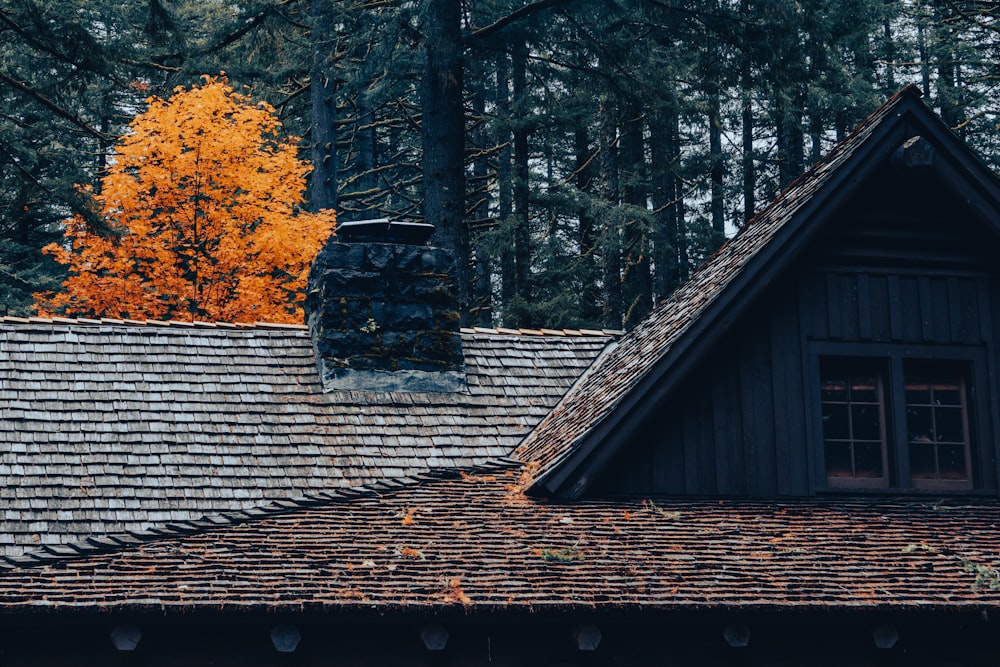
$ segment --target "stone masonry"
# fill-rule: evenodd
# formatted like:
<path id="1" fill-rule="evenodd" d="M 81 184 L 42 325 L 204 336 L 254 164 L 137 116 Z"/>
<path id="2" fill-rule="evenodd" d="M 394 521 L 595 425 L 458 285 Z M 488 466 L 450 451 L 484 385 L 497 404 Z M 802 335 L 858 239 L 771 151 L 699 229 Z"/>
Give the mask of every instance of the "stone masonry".
<path id="1" fill-rule="evenodd" d="M 346 223 L 321 251 L 310 272 L 305 308 L 324 391 L 347 390 L 455 392 L 466 388 L 459 323 L 455 263 L 450 251 L 423 245 L 425 235 L 403 223 Z"/>

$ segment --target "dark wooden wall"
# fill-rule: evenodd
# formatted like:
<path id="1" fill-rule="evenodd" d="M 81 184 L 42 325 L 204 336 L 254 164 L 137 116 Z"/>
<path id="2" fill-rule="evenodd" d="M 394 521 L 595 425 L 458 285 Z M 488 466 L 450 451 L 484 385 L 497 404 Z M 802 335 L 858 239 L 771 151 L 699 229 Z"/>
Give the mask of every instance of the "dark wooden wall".
<path id="1" fill-rule="evenodd" d="M 866 667 L 994 667 L 1000 663 L 1000 650 L 996 643 L 997 622 L 976 617 L 957 620 L 944 614 L 921 621 L 895 620 L 833 619 L 830 613 L 798 612 L 765 620 L 752 613 L 728 618 L 721 616 L 700 622 L 692 620 L 632 621 L 596 620 L 602 638 L 595 651 L 579 651 L 572 636 L 577 623 L 570 617 L 561 622 L 484 623 L 471 619 L 446 625 L 450 636 L 443 651 L 428 651 L 419 638 L 420 623 L 379 622 L 368 624 L 345 622 L 298 622 L 288 619 L 251 623 L 204 619 L 200 622 L 122 620 L 140 626 L 143 637 L 134 652 L 116 651 L 109 638 L 115 620 L 87 623 L 21 622 L 7 617 L 0 631 L 0 662 L 11 667 L 209 667 L 645 667 L 670 664 L 685 667 L 791 667 L 795 666 L 828 667 L 847 665 Z M 277 653 L 268 638 L 273 623 L 293 623 L 301 633 L 301 641 L 294 653 Z M 876 648 L 871 628 L 887 622 L 895 624 L 899 639 L 893 648 Z M 723 638 L 724 628 L 735 621 L 750 630 L 748 646 L 731 648 Z"/>
<path id="2" fill-rule="evenodd" d="M 874 356 L 905 348 L 908 354 L 978 355 L 989 367 L 977 370 L 978 395 L 997 396 L 994 341 L 1000 336 L 1000 292 L 997 287 L 998 245 L 958 202 L 945 200 L 927 208 L 916 202 L 887 212 L 876 188 L 845 207 L 783 278 L 769 289 L 763 299 L 752 304 L 675 394 L 642 425 L 639 435 L 592 486 L 588 494 L 680 494 L 753 496 L 810 495 L 823 486 L 816 422 L 818 415 L 818 354 Z M 996 432 L 997 407 L 990 402 L 989 414 L 979 414 L 973 430 L 977 439 L 976 484 L 980 488 L 997 489 L 992 433 Z"/>

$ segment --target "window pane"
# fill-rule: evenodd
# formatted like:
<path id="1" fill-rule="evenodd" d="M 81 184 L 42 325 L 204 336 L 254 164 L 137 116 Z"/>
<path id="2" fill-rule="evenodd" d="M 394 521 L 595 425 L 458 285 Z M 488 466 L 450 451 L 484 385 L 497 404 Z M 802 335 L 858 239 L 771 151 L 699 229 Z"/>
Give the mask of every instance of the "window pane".
<path id="1" fill-rule="evenodd" d="M 961 405 L 961 388 L 960 384 L 950 382 L 937 384 L 934 389 L 934 403 L 937 405 L 952 405 L 956 406 Z"/>
<path id="2" fill-rule="evenodd" d="M 820 385 L 822 422 L 827 476 L 835 486 L 885 486 L 888 482 L 884 437 L 883 380 L 883 363 L 879 361 L 831 358 L 822 360 Z"/>
<path id="3" fill-rule="evenodd" d="M 911 442 L 934 442 L 932 407 L 916 407 L 908 405 L 906 410 L 907 416 L 907 426 L 908 440 Z"/>
<path id="4" fill-rule="evenodd" d="M 907 404 L 921 404 L 928 405 L 931 401 L 930 385 L 926 381 L 912 380 L 907 380 L 905 388 L 905 399 Z"/>
<path id="5" fill-rule="evenodd" d="M 821 401 L 836 401 L 843 402 L 847 400 L 847 384 L 845 379 L 841 378 L 824 379 L 821 386 Z"/>
<path id="6" fill-rule="evenodd" d="M 865 404 L 851 406 L 852 418 L 852 435 L 854 439 L 863 440 L 870 440 L 877 441 L 881 439 L 881 430 L 879 420 L 880 418 L 878 405 Z"/>
<path id="7" fill-rule="evenodd" d="M 850 432 L 848 414 L 848 405 L 844 404 L 823 404 L 823 430 L 825 439 L 834 439 L 845 440 L 850 438 Z"/>
<path id="8" fill-rule="evenodd" d="M 928 361 L 913 361 L 903 363 L 906 386 L 906 412 L 910 459 L 911 480 L 919 486 L 933 488 L 943 482 L 961 482 L 958 486 L 953 484 L 947 488 L 966 488 L 970 482 L 970 435 L 967 431 L 967 417 L 966 362 Z"/>
<path id="9" fill-rule="evenodd" d="M 940 445 L 938 448 L 940 471 L 941 478 L 948 479 L 966 479 L 967 475 L 966 459 L 966 449 L 964 445 Z"/>
<path id="10" fill-rule="evenodd" d="M 916 443 L 912 443 L 909 448 L 910 458 L 911 476 L 915 478 L 932 478 L 936 477 L 935 448 L 934 444 Z"/>
<path id="11" fill-rule="evenodd" d="M 851 448 L 849 443 L 839 442 L 825 442 L 825 449 L 826 471 L 828 476 L 843 477 L 849 477 L 853 476 L 851 457 Z"/>
<path id="12" fill-rule="evenodd" d="M 943 407 L 935 409 L 936 434 L 938 442 L 964 443 L 964 432 L 962 421 L 962 411 L 960 407 Z"/>
<path id="13" fill-rule="evenodd" d="M 876 403 L 878 399 L 877 382 L 875 377 L 871 376 L 851 376 L 851 394 L 850 398 L 852 402 L 863 402 Z"/>
<path id="14" fill-rule="evenodd" d="M 855 458 L 855 474 L 859 477 L 873 477 L 878 478 L 883 476 L 882 455 L 882 447 L 881 442 L 867 443 L 858 443 L 856 442 L 854 446 Z"/>

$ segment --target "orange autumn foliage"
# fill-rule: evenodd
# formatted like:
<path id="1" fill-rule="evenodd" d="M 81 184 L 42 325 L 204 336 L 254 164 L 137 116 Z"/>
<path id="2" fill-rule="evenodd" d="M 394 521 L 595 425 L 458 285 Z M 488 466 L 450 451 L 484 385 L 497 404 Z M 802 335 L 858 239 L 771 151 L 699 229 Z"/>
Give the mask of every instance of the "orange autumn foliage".
<path id="1" fill-rule="evenodd" d="M 280 125 L 272 107 L 263 103 L 255 105 L 222 80 L 206 77 L 203 85 L 187 90 L 179 87 L 169 99 L 149 98 L 149 109 L 135 118 L 120 141 L 95 203 L 114 234 L 95 234 L 79 215 L 67 221 L 65 242 L 45 248 L 70 270 L 61 292 L 35 295 L 39 314 L 90 317 L 235 321 L 301 322 L 305 283 L 310 264 L 336 223 L 332 210 L 313 214 L 300 210 L 309 166 L 297 158 L 294 140 L 278 137 Z"/>

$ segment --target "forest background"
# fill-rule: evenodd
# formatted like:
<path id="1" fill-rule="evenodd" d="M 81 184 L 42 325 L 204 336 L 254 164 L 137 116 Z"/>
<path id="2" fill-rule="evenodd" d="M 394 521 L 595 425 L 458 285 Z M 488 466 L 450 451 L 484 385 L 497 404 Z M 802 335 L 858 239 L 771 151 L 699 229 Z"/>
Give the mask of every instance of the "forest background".
<path id="1" fill-rule="evenodd" d="M 309 196 L 311 209 L 336 208 L 340 222 L 381 217 L 434 223 L 436 244 L 453 248 L 460 258 L 465 324 L 518 327 L 619 327 L 632 325 L 688 276 L 701 260 L 889 96 L 911 82 L 923 88 L 928 104 L 995 169 L 1000 165 L 1000 3 L 980 0 L 342 0 L 0 0 L 0 314 L 32 315 L 32 294 L 60 287 L 66 270 L 40 249 L 61 237 L 66 219 L 78 213 L 98 232 L 104 225 L 85 187 L 99 188 L 119 135 L 148 99 L 224 71 L 233 87 L 278 109 L 285 133 L 302 137 L 301 152 L 314 165 Z"/>

